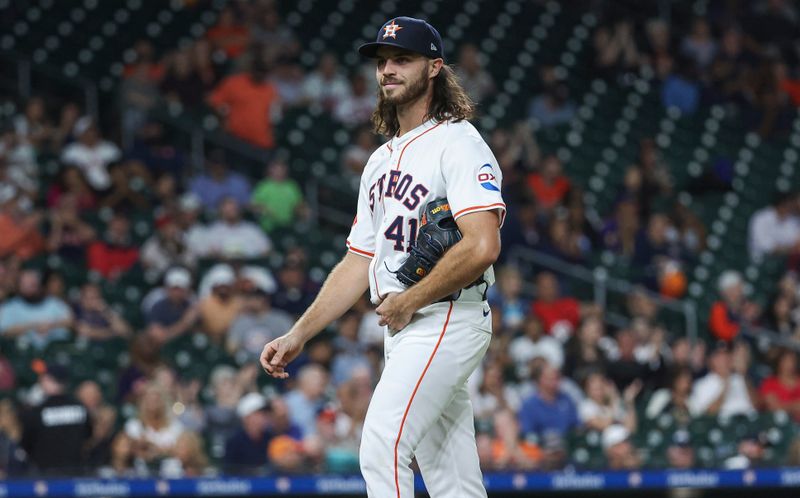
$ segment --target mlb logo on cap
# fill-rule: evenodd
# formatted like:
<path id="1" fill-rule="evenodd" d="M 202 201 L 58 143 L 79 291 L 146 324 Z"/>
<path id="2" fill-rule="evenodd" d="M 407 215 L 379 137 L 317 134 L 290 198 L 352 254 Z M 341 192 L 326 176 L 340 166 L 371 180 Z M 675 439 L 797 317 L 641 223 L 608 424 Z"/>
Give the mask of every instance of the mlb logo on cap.
<path id="1" fill-rule="evenodd" d="M 444 59 L 444 55 L 441 36 L 433 26 L 421 19 L 402 16 L 394 18 L 386 22 L 379 30 L 375 42 L 367 43 L 359 47 L 359 53 L 367 57 L 373 58 L 377 57 L 377 51 L 380 46 L 390 46 L 405 49 L 432 58 L 440 58 Z"/>

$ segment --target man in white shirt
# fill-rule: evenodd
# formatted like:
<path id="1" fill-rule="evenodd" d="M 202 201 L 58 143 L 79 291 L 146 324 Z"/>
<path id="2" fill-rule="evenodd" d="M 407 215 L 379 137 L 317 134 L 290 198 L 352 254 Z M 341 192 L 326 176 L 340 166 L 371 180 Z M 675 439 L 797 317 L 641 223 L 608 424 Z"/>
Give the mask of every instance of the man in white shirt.
<path id="1" fill-rule="evenodd" d="M 800 216 L 798 216 L 798 195 L 796 191 L 779 195 L 772 205 L 763 208 L 754 213 L 750 220 L 748 237 L 750 256 L 753 261 L 759 262 L 766 256 L 773 254 L 784 254 L 800 248 Z"/>
<path id="2" fill-rule="evenodd" d="M 747 351 L 740 350 L 747 347 L 739 344 L 735 353 L 738 357 L 735 366 L 730 349 L 729 343 L 720 342 L 708 358 L 709 374 L 695 381 L 688 403 L 689 410 L 692 416 L 717 415 L 724 418 L 736 415 L 749 415 L 755 413 L 748 385 L 744 376 L 747 368 L 747 360 L 742 361 L 742 355 L 747 355 Z"/>
<path id="3" fill-rule="evenodd" d="M 209 226 L 203 239 L 203 246 L 196 249 L 204 256 L 214 256 L 226 258 L 255 258 L 265 256 L 271 248 L 271 241 L 258 225 L 252 222 L 242 220 L 239 207 L 236 200 L 230 197 L 225 197 L 220 204 L 219 211 L 220 219 Z"/>
<path id="4" fill-rule="evenodd" d="M 527 377 L 529 373 L 529 364 L 532 359 L 540 357 L 546 359 L 548 363 L 560 370 L 564 361 L 564 354 L 561 342 L 554 338 L 543 333 L 541 322 L 530 316 L 523 327 L 524 335 L 513 340 L 509 346 L 509 353 L 516 366 L 517 373 L 523 377 Z"/>
<path id="5" fill-rule="evenodd" d="M 303 85 L 303 92 L 307 100 L 311 103 L 322 105 L 325 109 L 330 111 L 334 109 L 338 102 L 342 101 L 348 98 L 350 94 L 350 85 L 346 77 L 339 72 L 337 59 L 335 55 L 331 53 L 326 53 L 321 56 L 320 61 L 315 71 L 308 75 Z"/>
<path id="6" fill-rule="evenodd" d="M 109 164 L 120 159 L 121 151 L 116 145 L 103 139 L 91 117 L 85 116 L 77 120 L 73 131 L 78 140 L 66 146 L 62 154 L 61 158 L 64 163 L 78 167 L 92 188 L 99 191 L 107 190 L 111 185 L 111 179 L 108 169 Z"/>

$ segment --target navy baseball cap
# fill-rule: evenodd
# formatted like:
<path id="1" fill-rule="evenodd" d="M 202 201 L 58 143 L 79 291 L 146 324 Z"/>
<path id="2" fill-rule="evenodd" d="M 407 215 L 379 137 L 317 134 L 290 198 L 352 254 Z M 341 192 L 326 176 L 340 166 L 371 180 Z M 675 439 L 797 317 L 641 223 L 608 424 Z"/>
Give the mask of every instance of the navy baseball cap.
<path id="1" fill-rule="evenodd" d="M 376 53 L 379 47 L 388 46 L 400 48 L 424 55 L 429 58 L 444 58 L 443 46 L 441 36 L 432 25 L 421 19 L 401 16 L 386 22 L 379 30 L 375 42 L 367 43 L 360 46 L 358 50 L 361 55 L 372 58 L 378 57 Z"/>

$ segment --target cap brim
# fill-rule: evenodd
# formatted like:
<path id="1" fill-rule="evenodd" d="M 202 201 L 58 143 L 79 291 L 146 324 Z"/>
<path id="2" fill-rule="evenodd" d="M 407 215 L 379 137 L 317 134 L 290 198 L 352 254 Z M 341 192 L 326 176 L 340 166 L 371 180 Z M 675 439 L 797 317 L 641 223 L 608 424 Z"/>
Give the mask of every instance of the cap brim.
<path id="1" fill-rule="evenodd" d="M 417 53 L 421 55 L 427 56 L 426 54 L 422 54 L 399 44 L 388 42 L 372 42 L 361 45 L 358 49 L 358 51 L 362 56 L 370 58 L 377 58 L 377 51 L 381 46 L 393 47 L 407 51 L 413 53 Z"/>

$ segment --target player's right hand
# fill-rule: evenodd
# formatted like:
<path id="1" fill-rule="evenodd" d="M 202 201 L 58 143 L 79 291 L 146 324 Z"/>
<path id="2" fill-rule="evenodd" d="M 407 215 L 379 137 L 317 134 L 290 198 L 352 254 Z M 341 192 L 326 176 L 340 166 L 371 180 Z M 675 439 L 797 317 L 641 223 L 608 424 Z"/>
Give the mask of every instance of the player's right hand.
<path id="1" fill-rule="evenodd" d="M 270 375 L 275 378 L 279 378 L 283 379 L 288 378 L 288 374 L 284 369 L 287 365 L 299 355 L 302 350 L 304 343 L 295 335 L 289 332 L 265 345 L 260 357 L 260 362 L 263 369 Z"/>

